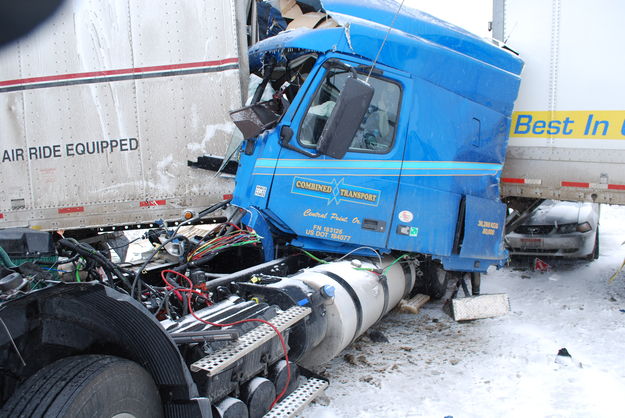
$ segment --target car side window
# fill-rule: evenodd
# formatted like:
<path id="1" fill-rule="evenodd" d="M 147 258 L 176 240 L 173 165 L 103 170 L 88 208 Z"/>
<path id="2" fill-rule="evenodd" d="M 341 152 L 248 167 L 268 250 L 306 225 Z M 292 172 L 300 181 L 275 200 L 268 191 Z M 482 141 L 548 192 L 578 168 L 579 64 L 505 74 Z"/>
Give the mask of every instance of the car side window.
<path id="1" fill-rule="evenodd" d="M 371 77 L 368 82 L 374 87 L 374 94 L 371 103 L 351 144 L 349 150 L 356 152 L 374 152 L 383 153 L 389 150 L 393 142 L 397 121 L 400 96 L 400 87 L 396 84 L 378 77 Z M 299 134 L 299 140 L 302 145 L 312 147 L 316 146 L 327 121 L 335 105 L 347 79 L 351 74 L 343 69 L 329 69 L 323 81 L 317 90 L 302 122 Z"/>

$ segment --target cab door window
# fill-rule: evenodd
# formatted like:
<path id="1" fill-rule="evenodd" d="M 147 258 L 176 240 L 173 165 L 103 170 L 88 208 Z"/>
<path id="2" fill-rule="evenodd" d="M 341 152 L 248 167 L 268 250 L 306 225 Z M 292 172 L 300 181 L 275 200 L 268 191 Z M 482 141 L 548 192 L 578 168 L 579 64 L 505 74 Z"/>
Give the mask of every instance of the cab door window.
<path id="1" fill-rule="evenodd" d="M 374 89 L 374 95 L 368 110 L 348 150 L 356 152 L 369 152 L 384 153 L 389 150 L 393 142 L 396 128 L 400 98 L 400 89 L 399 85 L 384 79 L 376 77 L 370 77 L 369 82 Z M 299 134 L 299 141 L 303 146 L 312 147 L 316 146 L 327 121 L 335 105 L 347 79 L 352 74 L 342 69 L 329 69 L 324 79 L 318 88 L 303 120 Z"/>

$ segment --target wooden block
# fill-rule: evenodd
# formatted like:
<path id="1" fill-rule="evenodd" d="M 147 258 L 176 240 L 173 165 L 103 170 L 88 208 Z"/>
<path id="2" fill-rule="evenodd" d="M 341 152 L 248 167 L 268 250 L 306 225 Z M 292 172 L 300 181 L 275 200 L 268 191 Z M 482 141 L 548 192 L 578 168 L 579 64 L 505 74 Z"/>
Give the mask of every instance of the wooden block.
<path id="1" fill-rule="evenodd" d="M 417 314 L 422 306 L 430 300 L 430 296 L 422 294 L 418 294 L 412 298 L 408 300 L 404 299 L 400 301 L 399 305 L 399 309 L 401 312 Z"/>

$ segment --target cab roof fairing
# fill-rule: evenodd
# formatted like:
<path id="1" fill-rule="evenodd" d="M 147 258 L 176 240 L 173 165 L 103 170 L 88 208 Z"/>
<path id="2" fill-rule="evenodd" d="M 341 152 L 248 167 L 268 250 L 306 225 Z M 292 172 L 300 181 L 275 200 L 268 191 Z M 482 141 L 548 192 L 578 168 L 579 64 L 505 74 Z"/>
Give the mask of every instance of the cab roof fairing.
<path id="1" fill-rule="evenodd" d="M 512 113 L 513 104 L 517 97 L 523 63 L 517 56 L 462 29 L 415 9 L 404 6 L 395 19 L 398 4 L 391 0 L 368 0 L 363 4 L 361 0 L 325 0 L 323 5 L 333 18 L 343 26 L 329 29 L 299 29 L 287 31 L 260 42 L 250 49 L 250 65 L 252 72 L 262 68 L 264 56 L 269 53 L 279 61 L 290 59 L 311 51 L 322 53 L 335 51 L 373 61 L 380 51 L 378 63 L 410 74 L 508 116 Z M 384 38 L 388 39 L 380 52 Z M 391 22 L 394 28 L 389 31 Z"/>
<path id="2" fill-rule="evenodd" d="M 497 66 L 462 53 L 454 49 L 396 29 L 392 29 L 379 55 L 378 63 L 413 75 L 508 116 L 511 114 L 520 83 L 520 77 Z M 264 57 L 270 53 L 279 61 L 293 58 L 312 51 L 322 53 L 334 51 L 374 60 L 388 32 L 388 27 L 350 16 L 350 22 L 344 27 L 328 29 L 300 29 L 287 31 L 260 42 L 250 49 L 250 67 L 254 72 L 262 68 Z M 522 61 L 514 56 L 510 55 L 511 61 L 519 64 L 518 72 L 522 67 Z M 478 39 L 476 40 L 504 54 L 508 54 Z M 449 44 L 451 40 L 444 39 Z"/>
<path id="3" fill-rule="evenodd" d="M 358 20 L 372 22 L 382 26 L 386 29 L 392 25 L 393 29 L 424 39 L 441 46 L 446 47 L 517 75 L 520 75 L 524 63 L 513 54 L 461 28 L 414 8 L 404 5 L 396 16 L 400 4 L 394 0 L 368 0 L 364 2 L 360 0 L 322 0 L 323 7 L 333 19 L 343 26 Z"/>
<path id="4" fill-rule="evenodd" d="M 379 55 L 378 63 L 404 72 L 492 109 L 506 116 L 510 116 L 517 96 L 521 80 L 519 75 L 488 62 L 470 56 L 451 48 L 429 40 L 394 29 L 389 32 L 387 27 L 350 17 L 351 22 L 349 24 L 350 54 L 364 57 L 372 61 Z M 518 72 L 522 70 L 522 61 L 512 55 L 513 60 L 519 63 Z M 388 31 L 388 36 L 382 49 L 380 50 Z"/>

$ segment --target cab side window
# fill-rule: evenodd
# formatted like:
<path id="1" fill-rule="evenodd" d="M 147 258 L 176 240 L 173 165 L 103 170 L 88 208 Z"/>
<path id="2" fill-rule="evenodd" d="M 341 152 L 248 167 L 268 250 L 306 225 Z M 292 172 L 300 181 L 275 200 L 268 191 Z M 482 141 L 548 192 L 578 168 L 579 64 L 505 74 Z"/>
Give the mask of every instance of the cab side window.
<path id="1" fill-rule="evenodd" d="M 398 114 L 400 95 L 400 86 L 384 79 L 371 76 L 369 82 L 374 89 L 374 95 L 370 105 L 352 142 L 349 150 L 356 152 L 372 152 L 383 153 L 389 151 L 394 138 Z M 316 92 L 301 125 L 299 140 L 302 145 L 312 147 L 316 146 L 327 121 L 338 99 L 340 93 L 347 79 L 351 74 L 343 69 L 329 69 L 323 81 Z"/>

